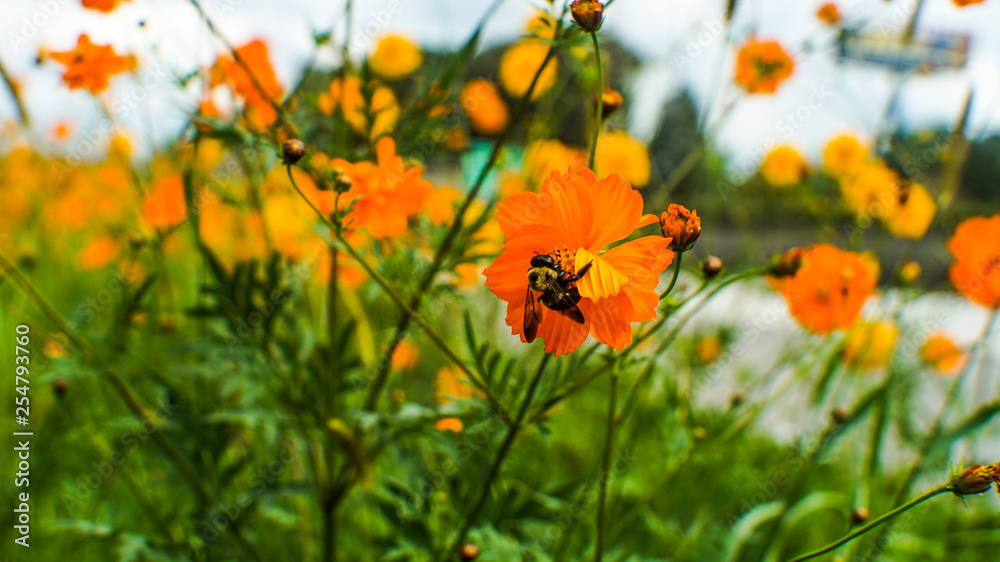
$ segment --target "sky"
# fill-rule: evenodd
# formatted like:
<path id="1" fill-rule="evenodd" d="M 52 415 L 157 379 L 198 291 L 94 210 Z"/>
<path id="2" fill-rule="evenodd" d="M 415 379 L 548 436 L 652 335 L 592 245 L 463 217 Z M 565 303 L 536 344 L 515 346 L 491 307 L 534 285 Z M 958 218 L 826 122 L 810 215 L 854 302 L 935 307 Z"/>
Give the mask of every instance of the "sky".
<path id="1" fill-rule="evenodd" d="M 645 141 L 655 132 L 661 105 L 686 87 L 699 103 L 711 105 L 708 121 L 716 146 L 729 155 L 734 172 L 755 167 L 764 151 L 775 144 L 791 144 L 816 160 L 828 138 L 847 131 L 869 138 L 884 125 L 886 110 L 897 86 L 902 84 L 895 121 L 910 129 L 949 126 L 957 120 L 970 87 L 975 93 L 969 128 L 973 138 L 1000 130 L 1000 37 L 993 23 L 1000 21 L 1000 0 L 959 9 L 949 0 L 926 0 L 916 33 L 968 33 L 972 39 L 967 68 L 922 76 L 904 76 L 875 67 L 836 62 L 833 32 L 814 17 L 820 0 L 740 0 L 730 29 L 721 25 L 725 0 L 619 0 L 608 10 L 604 33 L 638 54 L 643 64 L 626 93 L 631 102 L 630 131 Z M 67 150 L 80 153 L 90 139 L 99 144 L 108 137 L 99 105 L 86 91 L 70 91 L 60 82 L 61 67 L 51 62 L 37 68 L 33 61 L 41 48 L 56 51 L 72 49 L 80 32 L 99 44 L 111 43 L 119 53 L 137 53 L 140 64 L 136 78 L 114 78 L 105 99 L 114 120 L 131 131 L 140 145 L 174 138 L 201 94 L 196 85 L 181 90 L 175 79 L 211 63 L 220 50 L 187 0 L 130 0 L 109 15 L 81 8 L 79 0 L 1 0 L 4 8 L 0 29 L 0 59 L 23 86 L 23 94 L 39 138 L 49 139 L 56 124 L 68 120 L 74 126 Z M 268 42 L 279 79 L 287 87 L 293 84 L 312 51 L 312 33 L 334 28 L 335 40 L 343 42 L 343 25 L 337 25 L 345 0 L 201 0 L 228 40 L 237 45 L 259 37 Z M 352 56 L 363 57 L 383 34 L 406 34 L 428 49 L 449 49 L 464 43 L 489 5 L 488 0 L 356 0 Z M 772 96 L 740 96 L 732 85 L 735 53 L 725 40 L 728 33 L 738 45 L 751 36 L 779 41 L 790 51 L 796 64 L 795 74 Z M 843 0 L 838 3 L 847 22 L 867 22 L 867 29 L 899 34 L 914 9 L 917 0 Z M 507 0 L 485 31 L 486 48 L 516 39 L 540 0 Z M 14 106 L 5 91 L 0 93 L 0 122 L 14 118 Z M 325 66 L 339 63 L 331 52 L 320 59 Z"/>

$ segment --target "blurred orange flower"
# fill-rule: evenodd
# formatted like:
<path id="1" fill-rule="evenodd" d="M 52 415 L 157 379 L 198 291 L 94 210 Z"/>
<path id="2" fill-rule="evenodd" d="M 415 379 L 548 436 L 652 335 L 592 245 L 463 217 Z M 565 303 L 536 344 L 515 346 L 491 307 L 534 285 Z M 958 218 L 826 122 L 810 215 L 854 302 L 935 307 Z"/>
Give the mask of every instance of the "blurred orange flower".
<path id="1" fill-rule="evenodd" d="M 647 147 L 623 131 L 601 133 L 598 143 L 595 161 L 595 173 L 600 176 L 616 174 L 636 188 L 643 188 L 650 182 L 651 166 Z"/>
<path id="2" fill-rule="evenodd" d="M 982 217 L 969 218 L 960 223 L 947 245 L 949 251 L 955 259 L 949 270 L 949 276 L 955 289 L 966 298 L 993 310 L 1000 308 L 1000 213 L 990 218 Z"/>
<path id="3" fill-rule="evenodd" d="M 245 99 L 245 112 L 251 127 L 260 130 L 269 126 L 279 117 L 272 104 L 280 101 L 283 90 L 270 63 L 268 47 L 262 40 L 254 40 L 234 50 L 237 56 L 251 70 L 252 75 L 247 72 L 243 65 L 227 55 L 220 55 L 211 71 L 211 83 L 213 87 L 223 83 L 229 84 L 235 94 Z"/>
<path id="4" fill-rule="evenodd" d="M 372 87 L 370 108 L 366 104 L 367 97 L 363 91 L 363 82 L 357 76 L 348 76 L 342 79 L 333 79 L 327 92 L 321 93 L 319 97 L 319 109 L 325 115 L 332 115 L 335 108 L 340 107 L 343 116 L 356 133 L 376 138 L 390 133 L 394 128 L 400 112 L 398 101 L 392 90 L 385 86 L 372 83 L 365 87 Z M 373 124 L 369 124 L 369 114 L 373 117 Z"/>
<path id="5" fill-rule="evenodd" d="M 817 18 L 830 25 L 834 25 L 840 22 L 841 18 L 838 6 L 834 3 L 830 2 L 822 5 L 817 12 Z"/>
<path id="6" fill-rule="evenodd" d="M 534 78 L 547 56 L 550 46 L 542 41 L 531 39 L 524 39 L 510 47 L 503 55 L 500 62 L 499 73 L 500 82 L 506 91 L 515 98 L 521 98 L 526 94 Z M 556 82 L 558 74 L 558 61 L 554 56 L 548 63 L 541 75 L 531 97 L 532 102 L 537 100 L 549 90 Z"/>
<path id="7" fill-rule="evenodd" d="M 86 271 L 90 271 L 102 268 L 114 262 L 118 257 L 120 250 L 118 243 L 111 237 L 105 235 L 91 240 L 80 252 L 78 258 L 78 263 L 81 270 Z"/>
<path id="8" fill-rule="evenodd" d="M 868 322 L 859 324 L 852 329 L 845 339 L 842 357 L 847 364 L 853 367 L 864 370 L 875 370 L 886 366 L 889 362 L 899 334 L 897 326 L 890 322 Z"/>
<path id="9" fill-rule="evenodd" d="M 392 369 L 399 370 L 409 371 L 417 366 L 420 356 L 420 348 L 408 340 L 402 340 L 393 353 L 390 361 Z"/>
<path id="10" fill-rule="evenodd" d="M 969 5 L 982 3 L 986 0 L 953 0 L 954 4 L 959 7 L 964 7 Z"/>
<path id="11" fill-rule="evenodd" d="M 82 0 L 82 5 L 84 8 L 88 8 L 108 13 L 114 10 L 120 2 L 129 0 Z"/>
<path id="12" fill-rule="evenodd" d="M 808 248 L 801 254 L 799 267 L 793 276 L 785 278 L 778 284 L 788 303 L 792 315 L 806 328 L 818 334 L 825 334 L 837 329 L 847 329 L 855 324 L 866 301 L 874 294 L 879 276 L 879 265 L 872 256 L 845 251 L 828 244 L 818 244 Z"/>
<path id="13" fill-rule="evenodd" d="M 545 342 L 546 352 L 562 355 L 573 351 L 585 341 L 588 335 L 616 349 L 623 349 L 631 340 L 631 323 L 656 319 L 659 299 L 656 289 L 660 275 L 674 259 L 674 253 L 667 248 L 668 241 L 659 235 L 638 238 L 601 253 L 608 244 L 628 238 L 635 229 L 658 222 L 654 215 L 642 215 L 643 203 L 641 195 L 618 176 L 612 175 L 600 180 L 588 168 L 576 167 L 563 174 L 553 173 L 542 185 L 539 193 L 525 192 L 512 195 L 498 206 L 497 219 L 506 239 L 502 254 L 484 271 L 487 285 L 496 296 L 507 303 L 506 324 L 524 341 L 525 306 L 527 297 L 538 299 L 529 291 L 527 274 L 532 258 L 538 254 L 550 255 L 561 269 L 571 275 L 590 264 L 590 268 L 578 282 L 565 286 L 572 296 L 580 296 L 577 305 L 583 317 L 582 324 L 535 301 L 535 310 L 539 318 L 538 334 Z"/>
<path id="14" fill-rule="evenodd" d="M 111 45 L 97 45 L 91 42 L 88 35 L 81 34 L 75 49 L 63 52 L 54 52 L 50 54 L 53 59 L 67 68 L 63 76 L 64 82 L 72 89 L 84 88 L 94 94 L 104 91 L 108 86 L 108 81 L 110 77 L 134 68 L 135 61 L 132 57 L 124 56 L 118 56 Z"/>
<path id="15" fill-rule="evenodd" d="M 811 172 L 809 165 L 799 152 L 788 146 L 779 146 L 770 152 L 763 161 L 760 168 L 760 173 L 766 182 L 775 187 L 787 187 L 800 184 Z"/>
<path id="16" fill-rule="evenodd" d="M 925 341 L 921 348 L 921 359 L 935 369 L 943 373 L 953 373 L 961 366 L 964 361 L 964 354 L 960 348 L 950 339 L 943 335 L 938 334 L 930 337 Z"/>
<path id="17" fill-rule="evenodd" d="M 143 203 L 143 214 L 148 224 L 155 229 L 162 231 L 181 223 L 186 217 L 187 213 L 183 184 L 180 174 L 175 174 L 157 183 L 153 190 L 145 196 Z"/>
<path id="18" fill-rule="evenodd" d="M 868 158 L 868 149 L 855 137 L 848 135 L 841 135 L 831 140 L 824 149 L 823 158 L 823 171 L 828 175 L 836 179 L 855 174 L 864 166 Z"/>
<path id="19" fill-rule="evenodd" d="M 397 35 L 390 35 L 381 39 L 378 43 L 375 51 L 369 59 L 370 68 L 377 74 L 389 80 L 397 80 L 407 77 L 419 68 L 423 61 L 423 54 L 416 45 L 404 37 Z"/>
<path id="20" fill-rule="evenodd" d="M 702 338 L 698 340 L 694 347 L 694 352 L 695 356 L 699 362 L 706 365 L 714 363 L 721 355 L 723 350 L 722 346 L 722 342 L 718 335 L 713 334 Z"/>
<path id="21" fill-rule="evenodd" d="M 432 185 L 422 179 L 423 168 L 419 166 L 408 168 L 397 154 L 394 140 L 389 137 L 384 137 L 376 143 L 376 163 L 365 161 L 354 164 L 338 158 L 330 162 L 333 167 L 342 170 L 351 181 L 351 187 L 341 200 L 349 202 L 357 198 L 352 209 L 345 218 L 345 223 L 352 229 L 366 228 L 369 234 L 377 239 L 400 235 L 406 231 L 408 218 L 422 210 L 433 191 Z"/>
<path id="22" fill-rule="evenodd" d="M 442 187 L 435 190 L 433 194 L 428 199 L 426 207 L 428 218 L 432 225 L 437 226 L 449 224 L 454 220 L 455 208 L 455 203 L 462 200 L 463 196 L 461 192 L 452 187 Z"/>
<path id="23" fill-rule="evenodd" d="M 460 103 L 468 116 L 472 129 L 478 134 L 485 136 L 495 136 L 501 133 L 507 126 L 510 115 L 507 106 L 496 87 L 492 82 L 484 78 L 477 78 L 467 83 L 460 94 Z"/>
<path id="24" fill-rule="evenodd" d="M 779 84 L 791 76 L 794 69 L 793 61 L 780 44 L 774 41 L 758 41 L 752 39 L 741 49 L 737 57 L 735 81 L 746 89 L 748 93 L 754 94 L 761 93 L 774 93 Z"/>

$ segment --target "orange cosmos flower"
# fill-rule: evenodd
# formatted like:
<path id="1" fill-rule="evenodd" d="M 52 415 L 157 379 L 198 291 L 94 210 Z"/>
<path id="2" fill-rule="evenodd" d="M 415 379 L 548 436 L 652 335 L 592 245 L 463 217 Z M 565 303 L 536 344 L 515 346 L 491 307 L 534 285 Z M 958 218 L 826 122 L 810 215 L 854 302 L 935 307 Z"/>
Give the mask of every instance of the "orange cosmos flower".
<path id="1" fill-rule="evenodd" d="M 442 187 L 434 191 L 434 192 L 428 199 L 426 207 L 427 215 L 430 222 L 433 226 L 439 226 L 449 224 L 454 220 L 455 210 L 455 204 L 463 199 L 462 193 L 453 187 Z"/>
<path id="2" fill-rule="evenodd" d="M 420 356 L 420 348 L 408 340 L 402 340 L 394 351 L 391 358 L 391 365 L 392 369 L 406 371 L 411 371 L 417 366 Z"/>
<path id="3" fill-rule="evenodd" d="M 111 236 L 103 235 L 92 240 L 84 247 L 81 250 L 78 256 L 78 264 L 80 269 L 84 271 L 91 271 L 102 268 L 112 263 L 118 258 L 120 251 L 119 245 Z"/>
<path id="4" fill-rule="evenodd" d="M 953 0 L 954 4 L 959 7 L 963 7 L 975 4 L 983 3 L 986 0 Z"/>
<path id="5" fill-rule="evenodd" d="M 930 337 L 925 341 L 921 348 L 921 359 L 926 363 L 941 372 L 946 374 L 953 373 L 961 366 L 964 361 L 964 355 L 962 351 L 952 340 L 945 336 L 938 334 Z"/>
<path id="6" fill-rule="evenodd" d="M 778 285 L 787 300 L 792 315 L 806 328 L 818 334 L 825 334 L 837 329 L 848 329 L 856 322 L 865 303 L 874 293 L 879 277 L 879 266 L 873 257 L 841 250 L 829 244 L 817 244 L 803 251 L 798 260 L 800 265 L 794 275 L 782 279 Z"/>
<path id="7" fill-rule="evenodd" d="M 750 94 L 763 93 L 774 93 L 779 84 L 791 76 L 794 69 L 794 62 L 778 42 L 770 41 L 764 41 L 750 40 L 738 53 L 735 81 L 746 89 Z"/>
<path id="8" fill-rule="evenodd" d="M 469 117 L 470 124 L 475 132 L 484 136 L 495 136 L 501 133 L 507 126 L 510 117 L 508 108 L 500 94 L 499 90 L 488 80 L 484 78 L 479 78 L 468 82 L 461 92 L 460 101 L 462 107 Z"/>
<path id="9" fill-rule="evenodd" d="M 818 19 L 830 25 L 835 25 L 840 22 L 841 18 L 838 6 L 833 2 L 822 5 L 818 10 L 816 15 Z"/>
<path id="10" fill-rule="evenodd" d="M 132 57 L 118 56 L 111 45 L 97 45 L 91 42 L 88 35 L 84 34 L 79 36 L 76 48 L 70 51 L 50 53 L 53 59 L 67 68 L 63 76 L 64 82 L 72 89 L 84 88 L 94 94 L 104 91 L 108 86 L 108 81 L 111 76 L 130 70 L 134 67 L 135 62 Z"/>
<path id="11" fill-rule="evenodd" d="M 143 214 L 148 224 L 154 228 L 163 231 L 182 222 L 186 217 L 186 204 L 184 196 L 183 182 L 180 174 L 176 174 L 159 182 L 143 200 Z"/>
<path id="12" fill-rule="evenodd" d="M 787 187 L 797 185 L 803 181 L 811 172 L 809 165 L 797 150 L 788 146 L 780 146 L 771 151 L 762 162 L 760 169 L 760 173 L 767 183 L 775 187 Z"/>
<path id="13" fill-rule="evenodd" d="M 423 209 L 426 202 L 433 192 L 432 185 L 422 179 L 422 166 L 408 168 L 397 154 L 394 140 L 389 137 L 384 137 L 376 143 L 376 163 L 365 161 L 354 164 L 338 158 L 330 162 L 333 167 L 342 170 L 351 181 L 351 187 L 341 200 L 348 202 L 357 199 L 352 209 L 345 218 L 345 224 L 352 229 L 366 228 L 371 236 L 378 238 L 397 236 L 405 232 L 408 218 Z"/>
<path id="14" fill-rule="evenodd" d="M 486 284 L 496 296 L 508 303 L 506 322 L 526 343 L 525 324 L 527 298 L 531 297 L 538 320 L 537 333 L 545 342 L 546 352 L 558 355 L 569 353 L 581 345 L 590 334 L 603 343 L 622 350 L 631 340 L 631 323 L 656 319 L 659 298 L 656 292 L 659 276 L 673 261 L 674 253 L 667 248 L 669 241 L 658 235 L 638 238 L 602 253 L 606 245 L 629 237 L 635 229 L 658 222 L 654 215 L 642 215 L 643 203 L 641 195 L 615 174 L 599 181 L 592 171 L 583 167 L 572 167 L 566 174 L 554 173 L 542 184 L 539 193 L 526 192 L 514 194 L 498 206 L 497 219 L 506 239 L 502 254 L 484 272 Z M 528 272 L 532 258 L 539 255 L 549 255 L 560 269 L 570 275 L 589 267 L 577 282 L 564 285 L 570 297 L 579 296 L 578 307 L 582 322 L 546 307 L 528 287 Z"/>
<path id="15" fill-rule="evenodd" d="M 109 13 L 114 10 L 121 1 L 128 1 L 126 0 L 82 0 L 82 7 L 97 10 L 102 12 Z"/>
<path id="16" fill-rule="evenodd" d="M 234 92 L 245 100 L 245 110 L 249 123 L 258 130 L 269 127 L 278 117 L 272 103 L 280 100 L 283 90 L 270 63 L 267 44 L 260 40 L 254 40 L 234 51 L 252 72 L 252 76 L 246 72 L 244 66 L 229 56 L 220 56 L 211 70 L 211 83 L 213 87 L 222 83 L 228 84 Z"/>
<path id="17" fill-rule="evenodd" d="M 959 224 L 953 236 L 947 243 L 948 250 L 955 259 L 949 270 L 949 276 L 953 285 L 960 294 L 977 303 L 993 310 L 1000 308 L 1000 213 L 990 218 L 982 217 L 969 218 Z"/>

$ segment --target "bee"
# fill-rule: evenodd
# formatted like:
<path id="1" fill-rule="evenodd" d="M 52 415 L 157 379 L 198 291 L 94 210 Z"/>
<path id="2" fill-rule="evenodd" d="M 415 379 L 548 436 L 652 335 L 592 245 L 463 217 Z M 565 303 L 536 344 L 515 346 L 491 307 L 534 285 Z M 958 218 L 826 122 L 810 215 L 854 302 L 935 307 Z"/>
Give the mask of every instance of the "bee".
<path id="1" fill-rule="evenodd" d="M 572 276 L 560 266 L 550 254 L 536 254 L 531 260 L 527 274 L 528 286 L 526 296 L 523 325 L 523 333 L 528 344 L 535 339 L 541 318 L 536 308 L 536 300 L 551 310 L 558 312 L 577 323 L 584 324 L 584 317 L 577 304 L 581 298 L 578 289 L 569 285 L 581 279 L 591 267 L 593 262 L 588 263 Z"/>

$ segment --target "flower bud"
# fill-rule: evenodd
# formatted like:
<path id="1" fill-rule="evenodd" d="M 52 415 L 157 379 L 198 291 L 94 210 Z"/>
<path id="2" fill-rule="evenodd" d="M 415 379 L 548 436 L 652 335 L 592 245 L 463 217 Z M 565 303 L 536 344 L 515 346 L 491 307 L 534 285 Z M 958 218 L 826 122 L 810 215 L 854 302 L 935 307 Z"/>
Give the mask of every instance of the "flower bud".
<path id="1" fill-rule="evenodd" d="M 576 0 L 570 5 L 573 21 L 582 29 L 587 32 L 594 32 L 599 31 L 603 23 L 603 12 L 604 6 L 601 1 L 593 0 Z"/>
<path id="2" fill-rule="evenodd" d="M 701 266 L 701 270 L 706 279 L 712 279 L 719 275 L 723 268 L 723 263 L 721 259 L 716 256 L 709 256 L 702 261 Z"/>
<path id="3" fill-rule="evenodd" d="M 666 213 L 662 214 L 660 219 L 661 231 L 664 237 L 673 238 L 668 247 L 675 252 L 684 252 L 691 249 L 701 234 L 701 220 L 697 215 L 697 211 L 690 211 L 680 204 L 670 204 Z"/>
<path id="4" fill-rule="evenodd" d="M 793 277 L 801 267 L 802 263 L 802 258 L 805 252 L 803 248 L 796 247 L 789 250 L 783 254 L 772 259 L 767 268 L 767 274 L 772 277 L 780 278 Z"/>
<path id="5" fill-rule="evenodd" d="M 990 490 L 994 482 L 1000 483 L 1000 475 L 996 466 L 986 466 L 977 464 L 969 467 L 957 475 L 953 475 L 950 482 L 951 490 L 956 496 L 961 496 L 978 494 L 986 492 Z"/>
<path id="6" fill-rule="evenodd" d="M 919 263 L 915 261 L 910 260 L 901 264 L 897 272 L 897 279 L 900 285 L 905 286 L 912 286 L 920 276 L 922 272 L 922 269 Z"/>
<path id="7" fill-rule="evenodd" d="M 304 156 L 306 148 L 303 142 L 297 139 L 291 139 L 282 144 L 284 164 L 295 164 Z"/>
<path id="8" fill-rule="evenodd" d="M 624 101 L 622 94 L 619 92 L 610 88 L 605 88 L 602 95 L 602 118 L 606 119 L 623 105 Z"/>
<path id="9" fill-rule="evenodd" d="M 57 397 L 61 398 L 67 394 L 68 390 L 68 384 L 63 378 L 59 378 L 52 382 L 52 386 L 53 390 Z"/>
<path id="10" fill-rule="evenodd" d="M 870 518 L 870 514 L 869 510 L 865 507 L 855 507 L 851 513 L 851 519 L 852 525 L 858 525 L 865 522 Z"/>
<path id="11" fill-rule="evenodd" d="M 832 420 L 837 424 L 842 424 L 846 422 L 850 417 L 850 412 L 846 408 L 842 407 L 837 407 L 832 411 L 831 416 Z"/>
<path id="12" fill-rule="evenodd" d="M 478 557 L 479 553 L 479 549 L 474 545 L 470 543 L 466 543 L 460 547 L 459 552 L 460 559 L 463 561 L 470 561 L 474 560 Z"/>

